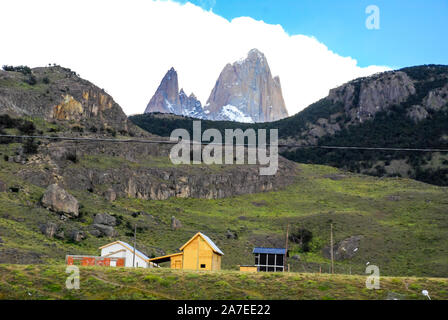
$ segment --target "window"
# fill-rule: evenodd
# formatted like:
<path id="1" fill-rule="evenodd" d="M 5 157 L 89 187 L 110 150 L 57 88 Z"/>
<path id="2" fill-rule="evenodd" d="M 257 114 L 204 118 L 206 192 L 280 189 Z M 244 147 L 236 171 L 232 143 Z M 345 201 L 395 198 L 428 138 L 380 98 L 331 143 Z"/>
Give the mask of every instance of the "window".
<path id="1" fill-rule="evenodd" d="M 200 268 L 201 267 L 202 268 L 206 268 L 206 265 L 205 264 L 201 264 Z"/>
<path id="2" fill-rule="evenodd" d="M 283 266 L 284 262 L 283 263 L 284 257 L 284 255 L 280 255 L 280 254 L 276 256 L 276 265 L 279 266 Z"/>
<path id="3" fill-rule="evenodd" d="M 267 265 L 267 254 L 260 254 L 260 265 Z"/>

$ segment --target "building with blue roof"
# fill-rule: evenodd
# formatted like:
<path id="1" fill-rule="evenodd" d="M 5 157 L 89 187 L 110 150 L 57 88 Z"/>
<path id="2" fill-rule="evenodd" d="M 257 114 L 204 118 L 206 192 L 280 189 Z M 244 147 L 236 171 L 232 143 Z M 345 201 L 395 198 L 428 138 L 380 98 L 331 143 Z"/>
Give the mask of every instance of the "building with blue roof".
<path id="1" fill-rule="evenodd" d="M 258 272 L 283 272 L 285 269 L 285 260 L 287 256 L 287 250 L 284 248 L 273 248 L 255 247 L 252 253 L 254 254 L 255 262 L 254 267 L 256 267 Z"/>

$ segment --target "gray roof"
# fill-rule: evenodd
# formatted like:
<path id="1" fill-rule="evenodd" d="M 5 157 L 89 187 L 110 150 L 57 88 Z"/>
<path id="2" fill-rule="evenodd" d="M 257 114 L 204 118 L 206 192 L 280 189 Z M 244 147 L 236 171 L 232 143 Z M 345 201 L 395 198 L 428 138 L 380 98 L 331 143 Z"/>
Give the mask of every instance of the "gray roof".
<path id="1" fill-rule="evenodd" d="M 127 243 L 123 241 L 121 241 L 119 240 L 118 242 L 130 248 L 132 252 L 134 249 L 134 247 Z M 136 249 L 135 250 L 136 254 L 138 254 L 143 257 L 143 258 L 147 260 L 148 259 L 150 258 L 148 257 L 140 251 Z"/>
<path id="2" fill-rule="evenodd" d="M 216 252 L 222 255 L 224 255 L 224 254 L 210 238 L 204 234 L 200 232 L 200 234 L 208 243 L 213 249 Z"/>
<path id="3" fill-rule="evenodd" d="M 282 248 L 270 248 L 256 247 L 253 249 L 253 253 L 272 254 L 278 254 L 282 255 L 286 254 L 286 249 Z"/>

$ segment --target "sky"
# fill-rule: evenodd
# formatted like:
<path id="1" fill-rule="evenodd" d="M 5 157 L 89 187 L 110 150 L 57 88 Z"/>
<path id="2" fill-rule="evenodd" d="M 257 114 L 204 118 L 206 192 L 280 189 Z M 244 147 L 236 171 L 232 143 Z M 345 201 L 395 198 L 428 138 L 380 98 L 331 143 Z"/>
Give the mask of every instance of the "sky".
<path id="1" fill-rule="evenodd" d="M 257 48 L 265 54 L 273 74 L 280 77 L 284 97 L 289 113 L 294 114 L 327 95 L 329 90 L 357 77 L 407 66 L 433 63 L 448 64 L 448 44 L 446 33 L 448 29 L 448 0 L 337 0 L 193 0 L 187 1 L 117 0 L 83 0 L 71 1 L 49 0 L 1 0 L 0 34 L 1 38 L 0 64 L 39 66 L 55 63 L 70 68 L 112 95 L 128 115 L 142 113 L 166 72 L 173 66 L 178 72 L 180 85 L 188 94 L 192 92 L 205 104 L 223 67 L 246 56 L 250 49 Z M 375 10 L 366 10 L 371 4 Z"/>

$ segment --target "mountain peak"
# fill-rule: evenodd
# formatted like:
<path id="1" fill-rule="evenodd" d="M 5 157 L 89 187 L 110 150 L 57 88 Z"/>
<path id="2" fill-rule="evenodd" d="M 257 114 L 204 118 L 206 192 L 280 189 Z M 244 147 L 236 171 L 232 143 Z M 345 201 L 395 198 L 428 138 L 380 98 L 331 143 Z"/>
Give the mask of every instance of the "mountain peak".
<path id="1" fill-rule="evenodd" d="M 249 51 L 247 58 L 249 59 L 253 59 L 264 60 L 266 59 L 264 54 L 260 51 L 258 49 L 254 48 Z"/>
<path id="2" fill-rule="evenodd" d="M 227 64 L 221 73 L 217 82 L 207 102 L 205 108 L 208 112 L 209 117 L 215 120 L 227 120 L 240 121 L 234 117 L 229 117 L 229 110 L 233 110 L 232 114 L 241 114 L 240 118 L 246 122 L 266 122 L 275 121 L 288 116 L 281 89 L 279 77 L 273 78 L 265 55 L 257 49 L 253 49 L 248 52 L 247 58 L 237 61 L 233 65 Z"/>
<path id="3" fill-rule="evenodd" d="M 172 113 L 177 115 L 181 115 L 202 118 L 202 106 L 199 100 L 192 94 L 188 97 L 183 88 L 179 89 L 177 71 L 172 67 L 163 78 L 157 90 L 147 106 L 145 113 L 152 113 L 156 112 L 165 113 Z"/>

